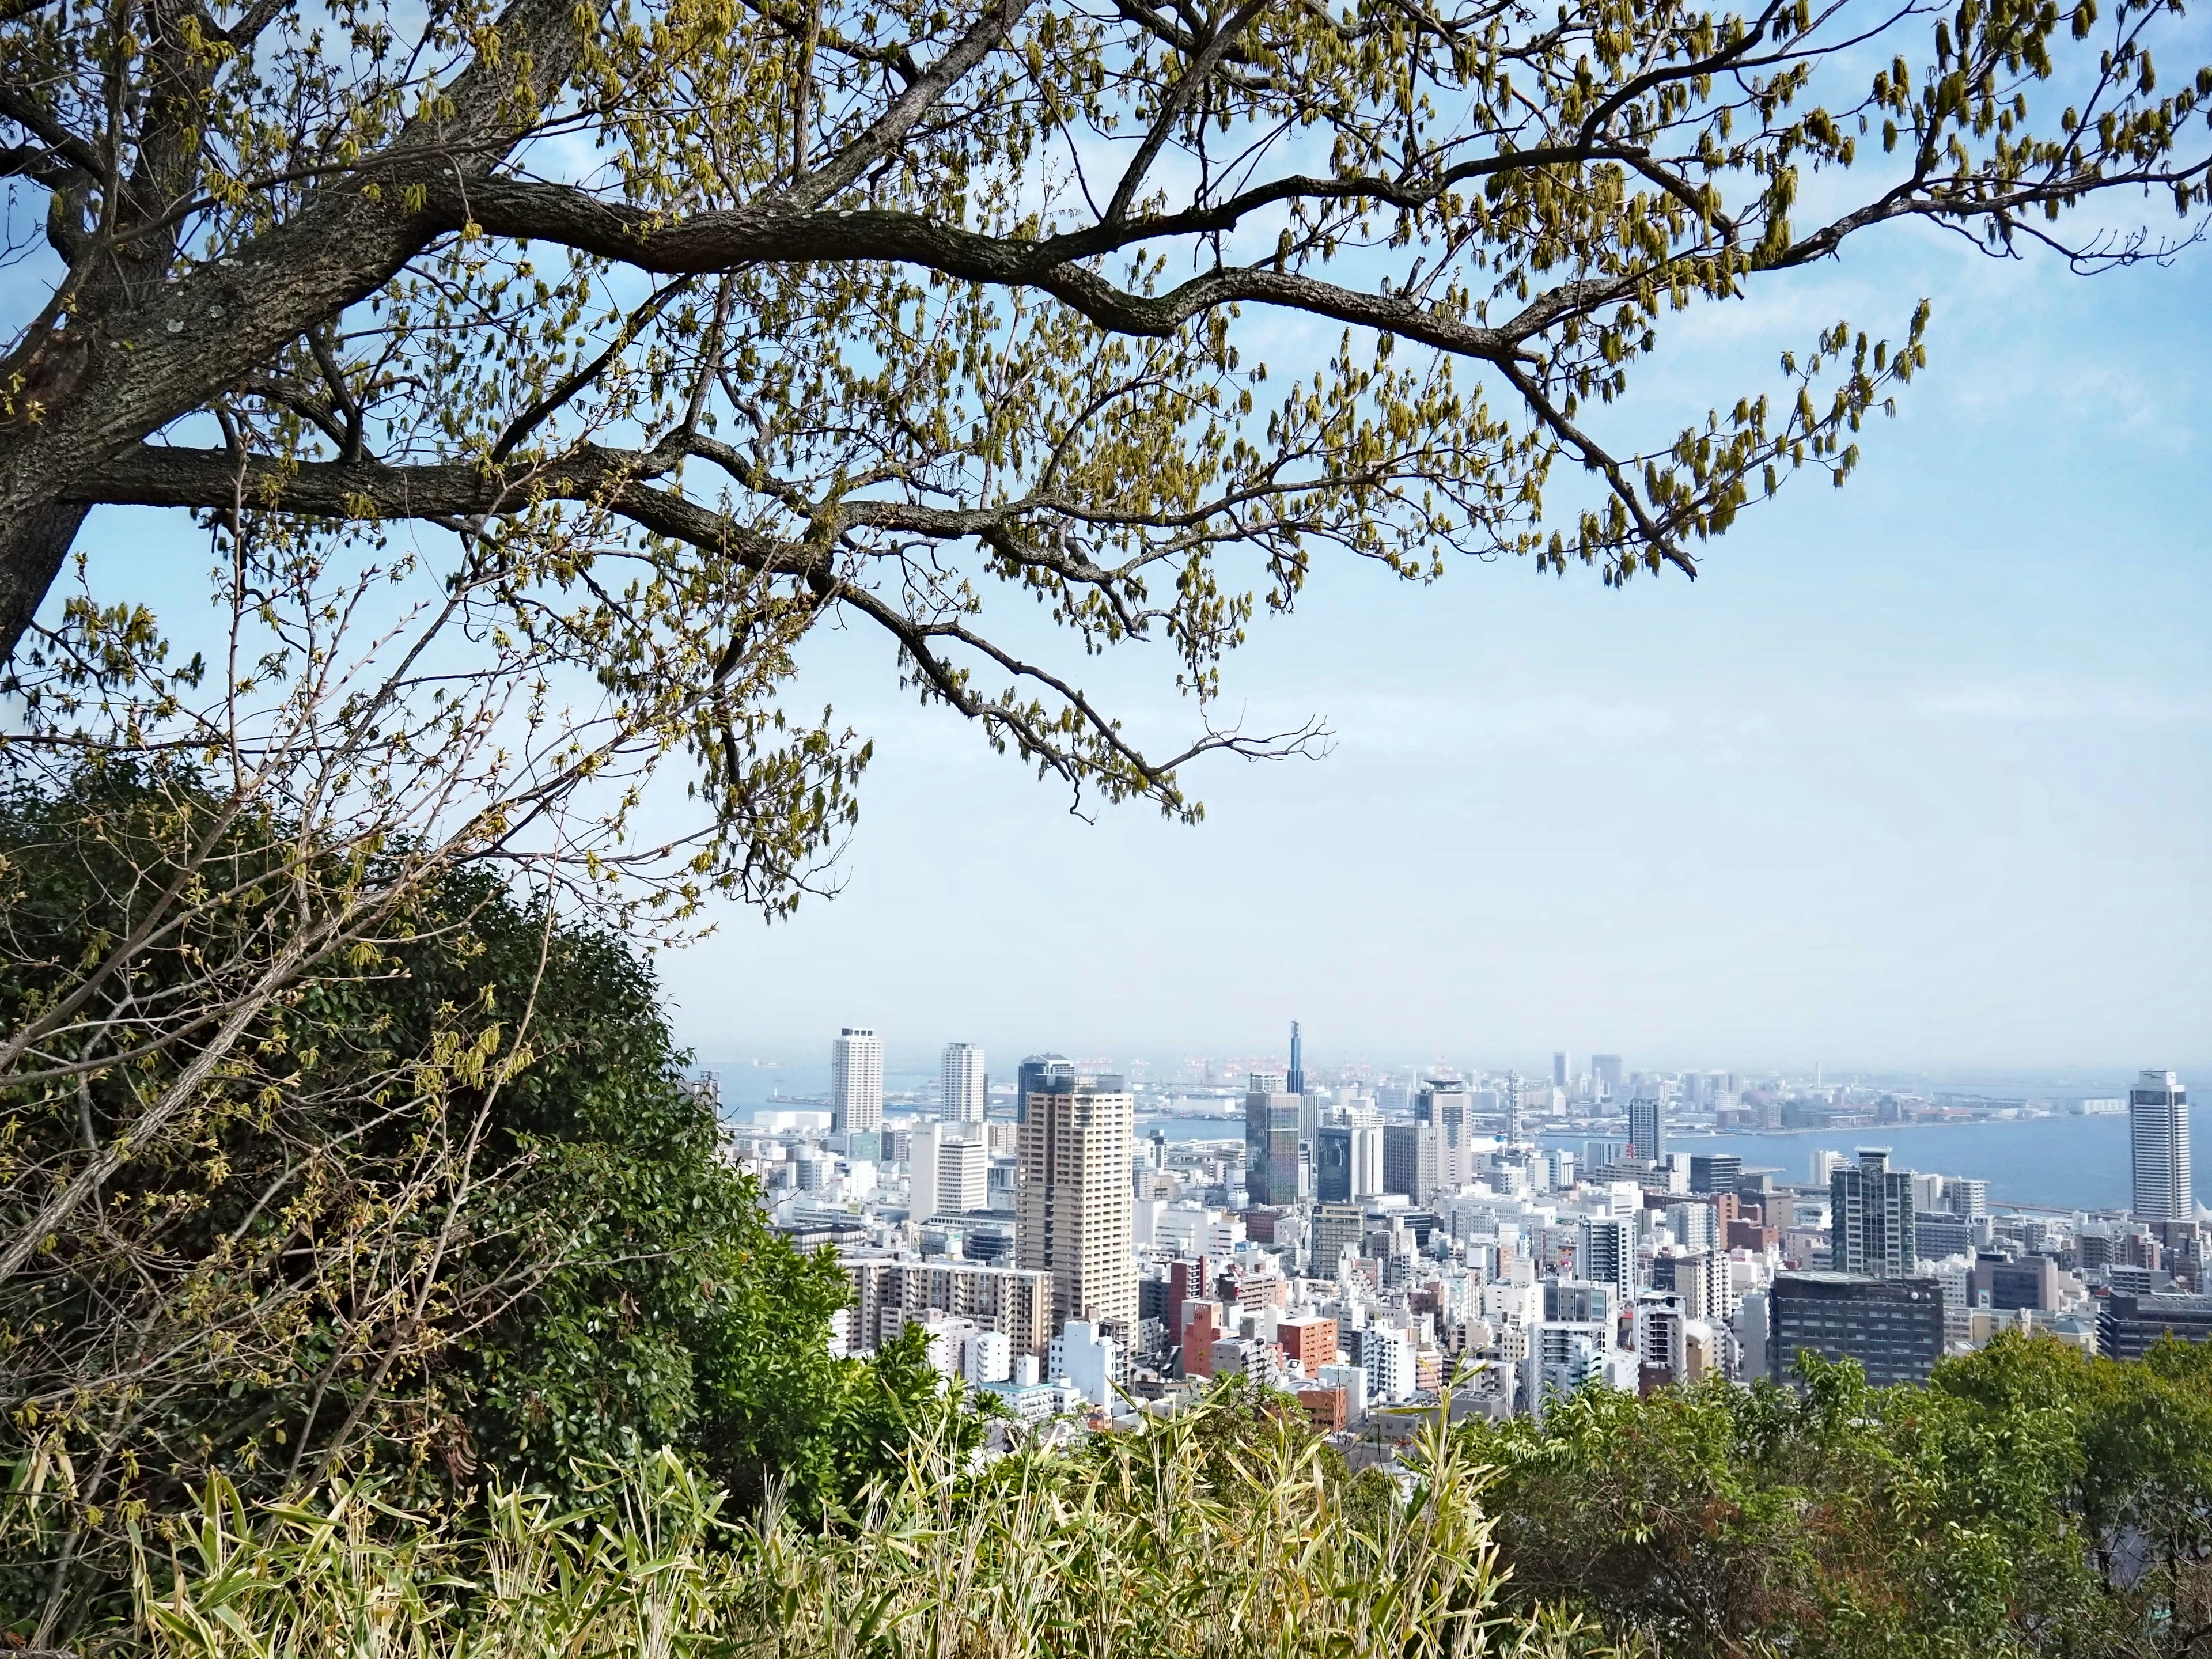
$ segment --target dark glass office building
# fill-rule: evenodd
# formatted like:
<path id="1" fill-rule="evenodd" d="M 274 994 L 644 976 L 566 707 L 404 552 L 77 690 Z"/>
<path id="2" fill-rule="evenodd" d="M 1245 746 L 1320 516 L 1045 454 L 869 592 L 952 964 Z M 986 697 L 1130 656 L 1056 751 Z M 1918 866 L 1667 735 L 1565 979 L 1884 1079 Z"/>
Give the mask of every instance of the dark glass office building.
<path id="1" fill-rule="evenodd" d="M 1797 1353 L 1808 1350 L 1826 1359 L 1853 1358 L 1862 1365 L 1870 1383 L 1925 1382 L 1942 1352 L 1945 1336 L 1941 1284 L 1932 1278 L 1877 1278 L 1829 1271 L 1777 1274 L 1769 1295 L 1769 1374 L 1780 1381 L 1790 1377 Z"/>
<path id="2" fill-rule="evenodd" d="M 1352 1200 L 1352 1130 L 1349 1127 L 1323 1126 L 1317 1129 L 1314 1150 L 1315 1200 L 1321 1204 L 1346 1204 Z"/>

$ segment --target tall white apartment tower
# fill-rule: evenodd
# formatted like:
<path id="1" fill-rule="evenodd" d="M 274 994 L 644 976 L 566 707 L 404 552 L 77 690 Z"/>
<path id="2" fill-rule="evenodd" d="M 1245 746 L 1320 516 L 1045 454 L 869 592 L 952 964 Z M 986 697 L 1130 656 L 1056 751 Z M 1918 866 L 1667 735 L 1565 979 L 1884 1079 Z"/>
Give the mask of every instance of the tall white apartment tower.
<path id="1" fill-rule="evenodd" d="M 985 1052 L 980 1045 L 956 1042 L 946 1044 L 942 1060 L 940 1120 L 948 1122 L 982 1122 L 986 1116 Z"/>
<path id="2" fill-rule="evenodd" d="M 2186 1220 L 2195 1217 L 2187 1094 L 2174 1072 L 2146 1069 L 2141 1073 L 2130 1097 L 2133 1185 L 2132 1210 L 2140 1220 Z"/>
<path id="3" fill-rule="evenodd" d="M 1579 1279 L 1612 1286 L 1616 1306 L 1626 1305 L 1634 1293 L 1637 1278 L 1636 1224 L 1626 1218 L 1588 1218 L 1579 1223 L 1577 1247 L 1576 1277 Z"/>
<path id="4" fill-rule="evenodd" d="M 1117 1075 L 1074 1075 L 1071 1066 L 1066 1074 L 1042 1077 L 1024 1101 L 1018 1141 L 1016 1243 L 1019 1267 L 1052 1274 L 1054 1331 L 1070 1319 L 1087 1321 L 1126 1340 L 1134 1334 L 1139 1304 L 1133 1235 L 1133 1197 L 1130 1177 L 1134 1100 Z"/>
<path id="5" fill-rule="evenodd" d="M 883 1121 L 884 1072 L 882 1042 L 872 1028 L 843 1027 L 833 1047 L 831 1089 L 832 1130 L 843 1134 L 880 1132 Z"/>

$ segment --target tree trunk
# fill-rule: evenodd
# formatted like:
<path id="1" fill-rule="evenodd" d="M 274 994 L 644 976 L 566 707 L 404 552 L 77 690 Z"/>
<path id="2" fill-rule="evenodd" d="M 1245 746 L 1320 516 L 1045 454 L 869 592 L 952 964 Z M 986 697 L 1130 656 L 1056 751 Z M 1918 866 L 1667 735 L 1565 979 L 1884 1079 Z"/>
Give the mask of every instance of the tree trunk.
<path id="1" fill-rule="evenodd" d="M 88 509 L 84 504 L 61 502 L 37 508 L 0 527 L 0 666 L 9 661 L 56 577 Z"/>

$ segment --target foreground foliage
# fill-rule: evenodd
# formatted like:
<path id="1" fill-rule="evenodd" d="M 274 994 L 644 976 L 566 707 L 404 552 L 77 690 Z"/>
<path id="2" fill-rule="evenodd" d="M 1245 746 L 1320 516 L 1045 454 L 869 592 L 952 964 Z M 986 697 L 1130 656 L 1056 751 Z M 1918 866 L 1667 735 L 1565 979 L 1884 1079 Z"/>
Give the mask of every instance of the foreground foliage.
<path id="1" fill-rule="evenodd" d="M 935 1378 L 911 1342 L 868 1364 L 831 1357 L 829 1327 L 847 1286 L 833 1260 L 801 1256 L 765 1224 L 751 1179 L 726 1161 L 714 1107 L 687 1087 L 650 971 L 621 940 L 522 900 L 482 871 L 447 871 L 390 909 L 352 951 L 264 1008 L 159 1136 L 133 1142 L 132 1120 L 198 1059 L 198 1044 L 152 1041 L 207 978 L 284 943 L 301 884 L 270 824 L 234 822 L 188 870 L 167 860 L 178 818 L 204 826 L 217 817 L 208 796 L 94 776 L 64 796 L 24 793 L 1 804 L 0 1029 L 27 1030 L 80 981 L 77 966 L 155 913 L 159 926 L 71 1016 L 49 1025 L 0 1091 L 0 1232 L 32 1228 L 96 1149 L 86 1198 L 0 1281 L 0 1465 L 14 1475 L 0 1517 L 0 1607 L 44 1643 L 98 1617 L 125 1581 L 126 1529 L 177 1513 L 218 1476 L 249 1502 L 295 1496 L 346 1470 L 381 1469 L 387 1498 L 443 1507 L 486 1480 L 560 1488 L 574 1466 L 668 1445 L 751 1503 L 775 1480 L 804 1511 L 854 1492 L 935 1405 Z M 194 902 L 163 911 L 155 900 L 182 878 Z"/>
<path id="2" fill-rule="evenodd" d="M 1304 1428 L 1224 1391 L 1179 1419 L 1097 1440 L 1075 1454 L 1021 1455 L 964 1477 L 941 1443 L 923 1443 L 850 1524 L 804 1528 L 781 1503 L 744 1516 L 671 1455 L 641 1462 L 574 1506 L 510 1492 L 493 1499 L 469 1529 L 434 1530 L 383 1507 L 371 1487 L 342 1487 L 310 1507 L 250 1510 L 217 1486 L 197 1524 L 141 1558 L 139 1633 L 163 1659 L 337 1659 L 370 1650 L 396 1659 L 459 1659 L 463 1654 L 928 1656 L 933 1659 L 1030 1659 L 1030 1656 L 1425 1659 L 1483 1654 L 1550 1659 L 1594 1650 L 1595 1633 L 1571 1619 L 1504 1611 L 1478 1469 L 1450 1436 L 1431 1430 L 1416 1445 L 1412 1492 L 1348 1480 Z"/>
<path id="3" fill-rule="evenodd" d="M 1525 1606 L 1562 1602 L 1671 1654 L 1729 1655 L 1770 1650 L 1836 1655 L 2183 1656 L 2203 1650 L 2212 1624 L 2212 1350 L 2168 1344 L 2136 1365 L 2094 1359 L 2057 1340 L 2005 1335 L 1976 1355 L 1944 1363 L 1927 1388 L 1867 1389 L 1856 1366 L 1810 1364 L 1804 1392 L 1714 1385 L 1642 1400 L 1590 1390 L 1546 1418 L 1468 1431 L 1469 1453 L 1498 1468 L 1491 1498 L 1511 1596 Z"/>

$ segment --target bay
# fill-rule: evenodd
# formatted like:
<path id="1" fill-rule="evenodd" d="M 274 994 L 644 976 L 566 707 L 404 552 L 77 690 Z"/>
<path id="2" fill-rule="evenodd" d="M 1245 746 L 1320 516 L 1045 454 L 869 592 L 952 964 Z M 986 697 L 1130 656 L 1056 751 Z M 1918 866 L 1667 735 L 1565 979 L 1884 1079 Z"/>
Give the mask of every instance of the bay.
<path id="1" fill-rule="evenodd" d="M 2116 1115 L 1891 1126 L 1850 1130 L 1671 1136 L 1668 1151 L 1735 1153 L 1747 1168 L 1775 1169 L 1781 1184 L 1803 1184 L 1808 1178 L 1811 1156 L 1816 1150 L 1834 1151 L 1850 1158 L 1860 1146 L 1887 1146 L 1894 1168 L 1985 1180 L 1992 1205 L 2027 1205 L 2080 1210 L 2120 1209 L 2130 1202 L 2130 1147 L 2127 1118 Z M 1158 1127 L 1170 1141 L 1241 1139 L 1241 1121 L 1175 1116 L 1139 1123 L 1140 1139 Z M 2191 1104 L 2192 1146 L 2212 1146 L 2212 1103 Z M 1574 1149 L 1594 1134 L 1571 1132 L 1546 1135 L 1547 1139 Z M 2212 1188 L 2203 1172 L 2198 1170 L 2194 1185 L 2200 1202 Z M 1625 1136 L 1625 1126 L 1605 1132 L 1613 1138 Z"/>

